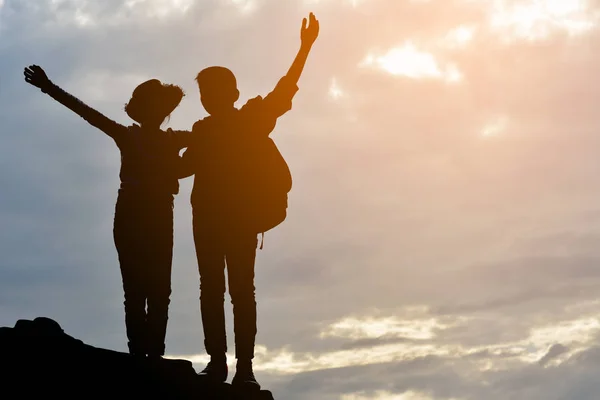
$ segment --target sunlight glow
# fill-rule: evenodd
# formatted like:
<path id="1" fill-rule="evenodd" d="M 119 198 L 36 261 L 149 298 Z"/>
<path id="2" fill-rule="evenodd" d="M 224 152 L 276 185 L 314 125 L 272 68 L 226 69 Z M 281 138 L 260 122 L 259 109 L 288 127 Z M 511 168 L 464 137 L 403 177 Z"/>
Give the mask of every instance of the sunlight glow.
<path id="1" fill-rule="evenodd" d="M 430 78 L 443 80 L 449 83 L 458 82 L 462 80 L 462 75 L 456 66 L 451 64 L 441 68 L 438 62 L 432 54 L 418 50 L 413 43 L 409 42 L 403 46 L 394 48 L 382 55 L 376 56 L 370 53 L 360 65 L 362 66 L 375 67 L 393 75 L 404 76 L 414 79 Z"/>
<path id="2" fill-rule="evenodd" d="M 481 136 L 488 137 L 496 136 L 503 132 L 507 129 L 508 123 L 508 118 L 505 116 L 501 116 L 491 122 L 484 127 L 481 132 Z"/>
<path id="3" fill-rule="evenodd" d="M 344 96 L 344 93 L 340 87 L 339 87 L 335 78 L 332 78 L 331 83 L 329 90 L 329 96 L 334 99 L 337 99 Z"/>
<path id="4" fill-rule="evenodd" d="M 505 0 L 493 0 L 490 12 L 490 24 L 492 29 L 504 35 L 508 32 L 512 37 L 502 36 L 506 39 L 521 38 L 531 40 L 536 40 L 546 38 L 555 30 L 563 30 L 572 36 L 586 32 L 595 27 L 598 20 L 598 15 L 593 15 L 588 8 L 588 1 L 584 0 L 530 0 L 517 2 Z"/>
<path id="5" fill-rule="evenodd" d="M 475 27 L 466 25 L 462 25 L 448 32 L 442 40 L 442 44 L 444 47 L 455 48 L 462 48 L 466 46 L 474 38 L 475 32 Z"/>

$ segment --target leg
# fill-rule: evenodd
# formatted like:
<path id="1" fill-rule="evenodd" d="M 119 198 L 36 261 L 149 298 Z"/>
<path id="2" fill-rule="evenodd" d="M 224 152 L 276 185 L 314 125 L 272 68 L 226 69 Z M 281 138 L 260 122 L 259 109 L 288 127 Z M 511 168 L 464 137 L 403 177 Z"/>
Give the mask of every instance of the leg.
<path id="1" fill-rule="evenodd" d="M 205 337 L 204 342 L 207 353 L 213 357 L 220 357 L 225 355 L 227 348 L 224 307 L 225 285 L 225 265 L 224 250 L 217 230 L 209 224 L 204 224 L 202 220 L 195 214 L 193 218 L 193 231 L 200 278 L 200 302 L 203 327 Z"/>
<path id="2" fill-rule="evenodd" d="M 250 232 L 234 232 L 228 237 L 226 253 L 228 276 L 229 290 L 233 307 L 236 358 L 251 360 L 254 356 L 255 337 L 257 332 L 257 318 L 254 281 L 256 248 L 257 244 L 257 234 Z"/>
<path id="3" fill-rule="evenodd" d="M 145 214 L 148 219 L 145 249 L 147 259 L 146 270 L 148 286 L 147 317 L 148 356 L 163 356 L 165 351 L 165 341 L 168 318 L 168 309 L 170 304 L 172 259 L 173 251 L 173 198 L 152 204 L 152 212 Z"/>
<path id="4" fill-rule="evenodd" d="M 257 331 L 257 318 L 254 279 L 254 272 L 257 241 L 257 233 L 243 232 L 232 233 L 227 249 L 227 262 L 229 289 L 233 306 L 234 320 L 235 346 L 237 362 L 235 375 L 232 382 L 234 386 L 252 390 L 260 388 L 252 370 L 252 360 L 254 356 L 255 339 Z"/>
<path id="5" fill-rule="evenodd" d="M 226 338 L 224 306 L 225 284 L 225 262 L 222 241 L 215 224 L 208 223 L 194 214 L 193 221 L 193 230 L 200 277 L 200 298 L 201 312 L 204 335 L 204 343 L 207 352 L 211 357 L 207 367 L 199 374 L 204 378 L 218 382 L 225 382 L 228 374 L 228 367 L 226 361 L 227 342 Z"/>
<path id="6" fill-rule="evenodd" d="M 139 227 L 138 213 L 132 200 L 120 193 L 115 210 L 115 214 L 113 234 L 119 260 L 124 292 L 125 321 L 128 344 L 130 354 L 139 355 L 146 355 L 145 335 L 146 313 L 145 309 L 146 293 L 142 264 L 139 258 L 141 245 L 136 227 Z"/>

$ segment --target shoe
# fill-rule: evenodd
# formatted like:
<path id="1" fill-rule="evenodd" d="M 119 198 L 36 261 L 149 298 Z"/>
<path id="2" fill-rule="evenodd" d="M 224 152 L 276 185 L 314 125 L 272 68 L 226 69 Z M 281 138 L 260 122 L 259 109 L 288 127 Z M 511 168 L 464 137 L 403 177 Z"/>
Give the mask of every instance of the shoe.
<path id="1" fill-rule="evenodd" d="M 232 386 L 248 388 L 249 389 L 260 389 L 260 385 L 257 381 L 254 375 L 252 365 L 252 361 L 245 360 L 241 361 L 238 360 L 236 367 L 236 373 L 232 381 Z"/>
<path id="2" fill-rule="evenodd" d="M 228 368 L 227 364 L 226 359 L 215 359 L 211 357 L 211 359 L 205 368 L 198 375 L 203 378 L 207 379 L 214 382 L 224 382 L 227 380 L 228 372 Z"/>

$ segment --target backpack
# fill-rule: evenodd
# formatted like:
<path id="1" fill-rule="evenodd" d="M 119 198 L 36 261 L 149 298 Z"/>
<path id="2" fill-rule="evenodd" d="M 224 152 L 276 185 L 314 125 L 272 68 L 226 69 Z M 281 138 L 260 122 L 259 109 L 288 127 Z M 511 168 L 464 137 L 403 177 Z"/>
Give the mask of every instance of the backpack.
<path id="1" fill-rule="evenodd" d="M 248 211 L 248 218 L 250 225 L 255 227 L 257 233 L 264 233 L 280 225 L 287 218 L 288 194 L 292 187 L 292 176 L 288 165 L 272 138 L 268 137 L 259 137 L 255 139 L 249 156 L 252 160 L 248 165 L 248 190 L 243 194 L 247 197 L 241 201 L 248 206 L 243 208 Z"/>
<path id="2" fill-rule="evenodd" d="M 235 210 L 235 220 L 261 234 L 271 230 L 281 224 L 287 218 L 288 194 L 292 187 L 292 176 L 288 165 L 272 138 L 266 135 L 257 135 L 245 130 L 228 130 L 218 121 L 209 116 L 203 120 L 204 131 L 201 135 L 199 161 L 205 160 L 204 171 L 213 177 L 208 179 L 209 185 L 206 189 L 214 191 L 214 182 L 225 188 L 224 192 L 233 205 L 227 201 L 229 207 Z M 199 197 L 203 197 L 204 190 L 200 189 Z M 200 178 L 197 172 L 195 180 Z"/>

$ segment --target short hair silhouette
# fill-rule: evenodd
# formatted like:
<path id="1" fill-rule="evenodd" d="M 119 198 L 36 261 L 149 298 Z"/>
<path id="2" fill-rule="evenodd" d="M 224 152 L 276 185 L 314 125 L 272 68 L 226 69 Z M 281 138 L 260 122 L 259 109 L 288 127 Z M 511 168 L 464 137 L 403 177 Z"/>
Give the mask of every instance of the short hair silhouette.
<path id="1" fill-rule="evenodd" d="M 201 101 L 206 111 L 212 115 L 223 111 L 232 108 L 234 104 L 239 98 L 239 91 L 237 87 L 237 81 L 235 76 L 231 70 L 225 67 L 219 66 L 211 66 L 202 70 L 197 74 L 196 79 L 200 91 Z"/>
<path id="2" fill-rule="evenodd" d="M 179 86 L 171 84 L 163 84 L 159 79 L 150 79 L 140 84 L 135 88 L 129 101 L 125 106 L 124 109 L 128 116 L 138 123 L 148 122 L 149 119 L 157 119 L 159 123 L 162 123 L 180 103 L 185 94 Z"/>

